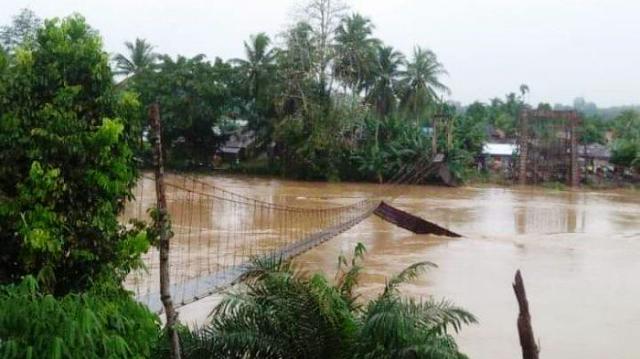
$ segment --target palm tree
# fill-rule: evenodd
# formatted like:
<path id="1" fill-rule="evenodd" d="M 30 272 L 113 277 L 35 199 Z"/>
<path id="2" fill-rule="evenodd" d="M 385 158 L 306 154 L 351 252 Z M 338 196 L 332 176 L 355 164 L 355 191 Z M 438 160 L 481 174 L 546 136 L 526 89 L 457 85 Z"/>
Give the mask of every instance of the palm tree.
<path id="1" fill-rule="evenodd" d="M 274 49 L 269 49 L 271 41 L 269 37 L 264 33 L 250 36 L 250 42 L 244 42 L 245 53 L 246 59 L 233 59 L 232 62 L 236 63 L 244 73 L 249 87 L 249 94 L 258 102 L 260 95 L 260 91 L 267 75 L 273 64 L 275 57 Z"/>
<path id="2" fill-rule="evenodd" d="M 114 58 L 116 65 L 116 74 L 125 75 L 125 76 L 136 75 L 143 71 L 153 69 L 155 66 L 159 56 L 153 52 L 154 47 L 144 39 L 136 38 L 135 43 L 125 42 L 125 45 L 129 52 L 128 57 L 123 54 L 117 54 Z"/>
<path id="3" fill-rule="evenodd" d="M 380 42 L 379 40 L 371 37 L 372 31 L 374 27 L 369 19 L 358 14 L 354 14 L 343 19 L 341 25 L 336 29 L 335 40 L 336 43 L 335 48 L 336 57 L 334 61 L 334 72 L 337 78 L 343 82 L 346 87 L 350 87 L 353 93 L 360 92 L 369 78 L 371 77 L 373 68 L 375 64 L 375 51 Z"/>
<path id="4" fill-rule="evenodd" d="M 415 46 L 412 60 L 407 63 L 406 69 L 402 74 L 403 104 L 408 111 L 414 115 L 419 116 L 424 113 L 428 105 L 436 101 L 439 92 L 449 92 L 449 90 L 440 80 L 440 76 L 448 74 L 441 63 L 439 62 L 435 53 L 430 50 Z"/>
<path id="5" fill-rule="evenodd" d="M 416 263 L 391 278 L 379 296 L 362 307 L 355 292 L 362 270 L 361 263 L 366 250 L 362 244 L 357 244 L 351 263 L 341 256 L 335 285 L 331 285 L 322 274 L 308 276 L 297 270 L 288 262 L 273 258 L 255 260 L 252 268 L 246 273 L 243 287 L 227 294 L 216 308 L 210 326 L 192 332 L 183 329 L 181 336 L 183 355 L 187 358 L 227 357 L 232 358 L 277 358 L 294 357 L 317 358 L 464 358 L 448 330 L 459 331 L 462 325 L 477 322 L 473 315 L 447 301 L 417 301 L 401 297 L 397 286 L 415 278 L 427 268 L 436 266 L 429 262 Z"/>
<path id="6" fill-rule="evenodd" d="M 404 58 L 402 54 L 389 46 L 377 47 L 376 54 L 376 61 L 373 69 L 370 83 L 365 86 L 371 87 L 366 97 L 366 101 L 375 107 L 378 114 L 385 116 L 391 112 L 395 105 L 396 99 L 396 83 L 400 72 L 400 68 L 404 62 Z"/>
<path id="7" fill-rule="evenodd" d="M 523 98 L 524 98 L 525 94 L 529 92 L 530 91 L 529 86 L 525 84 L 521 84 L 519 88 L 520 91 Z"/>

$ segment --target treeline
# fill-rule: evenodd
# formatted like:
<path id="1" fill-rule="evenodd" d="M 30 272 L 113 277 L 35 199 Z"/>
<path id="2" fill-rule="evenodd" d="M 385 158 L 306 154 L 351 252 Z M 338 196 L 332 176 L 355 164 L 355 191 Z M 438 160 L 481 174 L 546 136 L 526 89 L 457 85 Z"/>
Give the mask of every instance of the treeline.
<path id="1" fill-rule="evenodd" d="M 443 153 L 454 176 L 462 180 L 474 175 L 473 165 L 489 135 L 497 131 L 506 140 L 515 141 L 519 112 L 526 106 L 527 84 L 501 98 L 493 98 L 487 104 L 478 102 L 463 108 L 442 101 L 442 96 L 450 91 L 444 83 L 446 70 L 432 51 L 418 46 L 407 56 L 375 37 L 375 26 L 371 20 L 331 1 L 314 0 L 307 3 L 298 22 L 276 36 L 277 42 L 265 33 L 256 34 L 244 43 L 245 55 L 242 59 L 208 61 L 203 54 L 191 58 L 157 55 L 150 43 L 140 39 L 126 44 L 129 51 L 114 58 L 114 66 L 124 78 L 122 86 L 138 93 L 143 103 L 159 101 L 163 114 L 164 131 L 171 166 L 178 168 L 195 168 L 209 165 L 213 155 L 230 134 L 239 130 L 239 123 L 246 121 L 256 140 L 248 162 L 256 164 L 251 170 L 305 179 L 384 181 L 396 177 L 411 164 L 429 162 L 434 156 L 432 142 L 434 118 L 445 120 L 435 132 L 438 153 Z M 637 141 L 619 128 L 637 113 L 625 111 L 610 123 L 597 114 L 585 111 L 580 143 L 606 143 L 613 148 L 615 164 L 630 166 L 638 156 Z M 607 131 L 614 132 L 613 141 L 608 143 Z M 552 105 L 541 103 L 537 108 L 552 109 Z M 589 107 L 583 104 L 579 111 Z"/>
<path id="2" fill-rule="evenodd" d="M 435 114 L 443 115 L 456 122 L 456 133 L 446 151 L 453 167 L 463 169 L 469 165 L 480 145 L 478 138 L 484 130 L 456 115 L 454 107 L 441 101 L 441 96 L 449 91 L 443 79 L 447 72 L 433 51 L 417 46 L 407 56 L 375 37 L 375 27 L 371 20 L 333 1 L 315 0 L 308 2 L 298 21 L 275 38 L 260 32 L 244 43 L 245 57 L 238 59 L 208 61 L 203 54 L 192 58 L 157 55 L 149 43 L 140 39 L 126 44 L 130 51 L 114 57 L 114 66 L 123 77 L 121 86 L 139 94 L 142 103 L 160 102 L 170 166 L 186 168 L 207 165 L 228 134 L 238 128 L 238 120 L 246 121 L 256 137 L 253 153 L 264 154 L 264 164 L 271 173 L 293 177 L 311 179 L 384 181 L 400 171 L 402 165 L 433 157 L 429 127 Z M 446 135 L 442 131 L 438 140 L 444 143 Z"/>

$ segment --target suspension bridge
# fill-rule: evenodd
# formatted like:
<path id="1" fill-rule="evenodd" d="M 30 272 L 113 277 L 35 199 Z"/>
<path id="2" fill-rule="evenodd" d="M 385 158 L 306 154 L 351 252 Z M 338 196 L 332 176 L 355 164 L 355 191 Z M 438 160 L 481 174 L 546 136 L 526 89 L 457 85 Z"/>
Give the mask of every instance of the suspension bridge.
<path id="1" fill-rule="evenodd" d="M 294 257 L 340 234 L 373 215 L 415 233 L 459 237 L 456 233 L 396 208 L 381 199 L 353 199 L 351 203 L 327 205 L 327 201 L 310 199 L 297 206 L 251 197 L 223 189 L 216 185 L 211 177 L 191 177 L 172 174 L 165 177 L 167 209 L 170 216 L 173 235 L 170 244 L 169 266 L 171 281 L 171 294 L 176 307 L 182 306 L 218 292 L 239 282 L 254 258 L 271 256 L 286 259 Z M 146 268 L 131 273 L 124 285 L 134 292 L 139 301 L 155 311 L 161 311 L 158 250 L 153 247 L 143 258 Z M 126 208 L 123 220 L 134 219 L 149 220 L 149 209 L 156 206 L 154 177 L 143 176 L 134 192 L 135 199 Z"/>

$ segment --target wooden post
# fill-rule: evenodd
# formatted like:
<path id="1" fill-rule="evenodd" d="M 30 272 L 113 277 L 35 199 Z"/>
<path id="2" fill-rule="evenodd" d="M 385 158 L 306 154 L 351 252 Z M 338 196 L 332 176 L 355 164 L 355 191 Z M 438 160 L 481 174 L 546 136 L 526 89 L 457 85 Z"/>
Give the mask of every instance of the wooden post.
<path id="1" fill-rule="evenodd" d="M 529 310 L 528 302 L 522 277 L 519 269 L 515 276 L 515 281 L 513 285 L 514 292 L 518 302 L 519 308 L 519 315 L 517 321 L 517 325 L 522 353 L 523 359 L 539 359 L 539 350 L 534 338 L 534 337 Z"/>
<path id="2" fill-rule="evenodd" d="M 570 125 L 570 157 L 570 186 L 575 187 L 579 186 L 580 182 L 580 170 L 578 166 L 578 151 L 577 136 L 578 136 L 576 123 L 578 119 L 577 114 L 571 113 L 569 117 Z"/>
<path id="3" fill-rule="evenodd" d="M 518 168 L 519 172 L 519 184 L 524 185 L 527 183 L 527 173 L 528 151 L 528 114 L 527 110 L 523 110 L 520 115 L 520 122 L 519 145 L 519 164 Z"/>
<path id="4" fill-rule="evenodd" d="M 166 202 L 164 180 L 163 156 L 162 151 L 160 118 L 159 113 L 159 107 L 156 102 L 149 107 L 149 119 L 151 127 L 151 140 L 153 147 L 153 156 L 155 171 L 155 178 L 157 201 L 157 217 L 155 225 L 159 236 L 159 256 L 160 278 L 160 293 L 166 316 L 166 326 L 171 343 L 171 357 L 174 359 L 181 359 L 179 338 L 175 328 L 178 316 L 173 305 L 170 290 L 169 260 L 170 240 L 172 233 L 169 226 L 169 221 Z"/>
<path id="5" fill-rule="evenodd" d="M 432 121 L 432 158 L 436 158 L 435 157 L 437 154 L 437 120 L 435 116 Z"/>
<path id="6" fill-rule="evenodd" d="M 451 150 L 452 146 L 453 136 L 453 129 L 454 119 L 453 117 L 449 117 L 444 120 L 448 122 L 446 127 L 447 131 L 447 155 L 450 150 Z"/>

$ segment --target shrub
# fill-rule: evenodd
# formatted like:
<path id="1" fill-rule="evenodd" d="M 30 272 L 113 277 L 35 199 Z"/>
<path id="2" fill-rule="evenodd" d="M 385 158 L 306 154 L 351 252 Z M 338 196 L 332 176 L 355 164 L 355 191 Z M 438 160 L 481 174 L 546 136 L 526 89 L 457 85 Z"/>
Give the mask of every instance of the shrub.
<path id="1" fill-rule="evenodd" d="M 428 262 L 416 263 L 390 279 L 380 295 L 362 306 L 354 292 L 362 269 L 360 265 L 365 249 L 359 243 L 350 266 L 342 256 L 335 286 L 320 274 L 306 276 L 292 267 L 290 263 L 272 259 L 255 260 L 253 268 L 246 274 L 245 285 L 227 294 L 214 311 L 212 322 L 208 326 L 191 332 L 183 328 L 180 332 L 184 358 L 287 358 L 292 357 L 325 358 L 464 358 L 449 331 L 458 331 L 463 325 L 477 322 L 474 316 L 447 301 L 428 300 L 419 302 L 401 297 L 398 288 L 399 284 L 417 277 L 426 267 L 436 266 Z M 166 356 L 169 350 L 165 348 L 158 356 Z"/>

